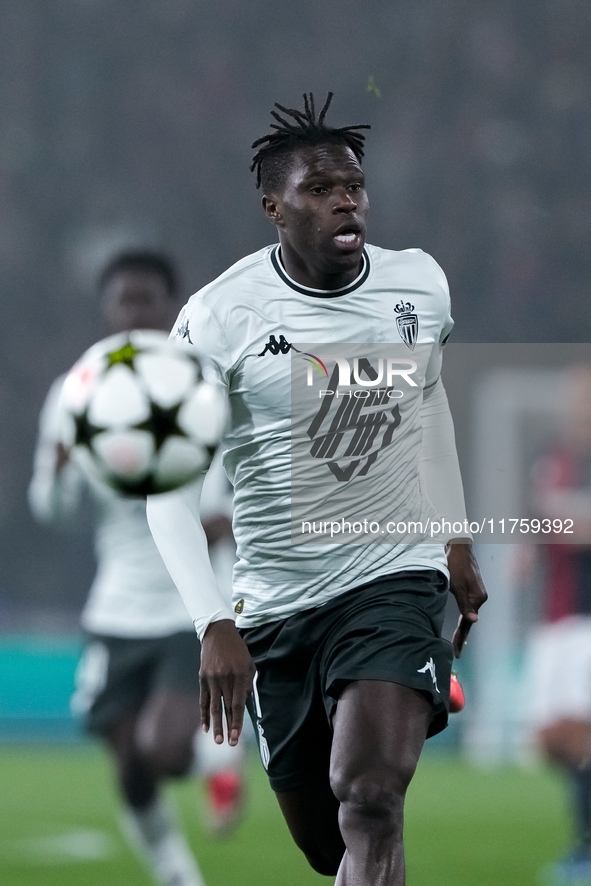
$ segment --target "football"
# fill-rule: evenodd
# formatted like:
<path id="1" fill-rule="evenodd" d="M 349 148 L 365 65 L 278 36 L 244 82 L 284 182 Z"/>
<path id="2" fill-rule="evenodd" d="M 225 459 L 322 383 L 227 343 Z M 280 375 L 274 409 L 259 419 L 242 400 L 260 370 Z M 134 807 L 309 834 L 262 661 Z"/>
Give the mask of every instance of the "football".
<path id="1" fill-rule="evenodd" d="M 122 495 L 142 496 L 172 491 L 198 478 L 208 468 L 224 430 L 228 405 L 223 389 L 215 380 L 206 360 L 199 358 L 193 350 L 169 339 L 165 333 L 148 330 L 135 330 L 109 337 L 97 343 L 84 353 L 66 376 L 61 392 L 62 422 L 62 442 L 73 458 L 90 479 L 108 485 Z"/>

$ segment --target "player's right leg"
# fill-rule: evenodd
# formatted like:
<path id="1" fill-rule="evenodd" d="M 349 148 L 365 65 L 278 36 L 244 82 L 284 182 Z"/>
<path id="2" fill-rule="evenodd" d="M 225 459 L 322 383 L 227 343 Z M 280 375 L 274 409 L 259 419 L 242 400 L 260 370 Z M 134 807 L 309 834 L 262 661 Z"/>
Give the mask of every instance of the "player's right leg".
<path id="1" fill-rule="evenodd" d="M 347 847 L 338 883 L 381 886 L 405 883 L 402 844 L 402 818 L 405 791 L 414 772 L 425 738 L 444 727 L 447 717 L 452 648 L 440 633 L 447 594 L 446 579 L 437 572 L 423 570 L 385 578 L 345 594 L 319 608 L 242 632 L 257 669 L 250 707 L 262 757 L 292 835 L 314 868 L 325 874 L 335 874 Z"/>
<path id="2" fill-rule="evenodd" d="M 129 711 L 121 714 L 119 718 L 105 727 L 102 736 L 112 754 L 120 792 L 127 805 L 134 808 L 142 808 L 148 806 L 156 797 L 159 779 L 153 768 L 138 750 L 136 742 L 138 715 L 136 711 Z"/>
<path id="3" fill-rule="evenodd" d="M 105 649 L 103 679 L 84 682 L 84 666 L 79 670 L 78 697 L 87 699 L 86 723 L 89 729 L 102 737 L 112 752 L 121 794 L 124 801 L 123 828 L 133 847 L 150 869 L 156 882 L 164 886 L 204 886 L 204 882 L 170 805 L 159 791 L 160 781 L 168 774 L 179 775 L 187 771 L 191 763 L 192 738 L 197 714 L 186 713 L 181 719 L 182 723 L 171 729 L 173 741 L 166 740 L 160 748 L 154 745 L 154 714 L 158 722 L 157 731 L 164 732 L 163 724 L 171 709 L 158 692 L 154 701 L 152 689 L 157 660 L 163 653 L 159 640 L 138 640 L 104 637 L 90 645 L 94 650 Z M 183 741 L 183 726 L 188 737 Z M 91 682 L 95 687 L 94 695 L 90 690 Z M 183 752 L 180 756 L 175 753 L 180 748 Z"/>
<path id="4" fill-rule="evenodd" d="M 361 680 L 349 684 L 341 694 L 333 719 L 334 733 L 330 775 L 332 789 L 340 803 L 339 824 L 347 848 L 334 886 L 355 886 L 362 883 L 374 886 L 402 886 L 406 882 L 403 840 L 404 803 L 407 789 L 414 774 L 430 723 L 432 712 L 431 700 L 416 690 L 400 684 L 375 680 Z"/>
<path id="5" fill-rule="evenodd" d="M 406 791 L 415 770 L 431 719 L 431 703 L 425 696 L 400 684 L 375 681 L 352 682 L 342 693 L 333 718 L 334 734 L 330 766 L 330 782 L 320 778 L 294 791 L 276 793 L 279 803 L 294 840 L 315 870 L 326 875 L 339 874 L 336 882 L 341 886 L 361 883 L 373 886 L 397 886 L 404 883 L 403 814 Z"/>

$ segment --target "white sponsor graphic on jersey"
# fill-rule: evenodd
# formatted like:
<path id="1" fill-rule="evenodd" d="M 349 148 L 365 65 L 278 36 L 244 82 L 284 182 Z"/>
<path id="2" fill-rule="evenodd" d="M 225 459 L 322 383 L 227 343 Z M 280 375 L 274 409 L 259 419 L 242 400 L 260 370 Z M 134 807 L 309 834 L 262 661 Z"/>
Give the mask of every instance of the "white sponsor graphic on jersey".
<path id="1" fill-rule="evenodd" d="M 440 693 L 437 683 L 435 664 L 432 656 L 426 663 L 423 668 L 418 669 L 417 673 L 424 673 L 429 672 L 433 681 L 434 686 L 437 693 Z"/>

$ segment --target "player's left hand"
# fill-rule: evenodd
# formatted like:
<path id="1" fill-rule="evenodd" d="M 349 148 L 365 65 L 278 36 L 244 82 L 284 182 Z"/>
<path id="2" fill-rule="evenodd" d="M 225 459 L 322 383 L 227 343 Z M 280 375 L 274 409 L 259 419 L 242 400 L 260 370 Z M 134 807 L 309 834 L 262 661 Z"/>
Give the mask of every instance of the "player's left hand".
<path id="1" fill-rule="evenodd" d="M 478 610 L 486 601 L 488 597 L 473 550 L 471 542 L 458 542 L 450 542 L 447 548 L 448 567 L 450 574 L 450 590 L 456 600 L 460 613 L 459 620 L 453 638 L 454 656 L 459 658 L 467 639 L 468 634 L 473 624 L 478 621 Z"/>

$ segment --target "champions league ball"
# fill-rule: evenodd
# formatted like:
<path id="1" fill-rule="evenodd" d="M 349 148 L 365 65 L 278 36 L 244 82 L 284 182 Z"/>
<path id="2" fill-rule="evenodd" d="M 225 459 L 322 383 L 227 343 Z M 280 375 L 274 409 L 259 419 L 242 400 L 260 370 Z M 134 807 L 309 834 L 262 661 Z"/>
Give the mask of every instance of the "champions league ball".
<path id="1" fill-rule="evenodd" d="M 224 430 L 227 413 L 226 397 L 221 386 L 215 383 L 209 366 L 191 350 L 158 331 L 138 330 L 112 336 L 97 343 L 84 353 L 65 378 L 61 393 L 61 403 L 63 416 L 62 441 L 82 470 L 92 480 L 107 484 L 123 496 L 142 496 L 172 491 L 196 479 L 209 467 Z"/>

